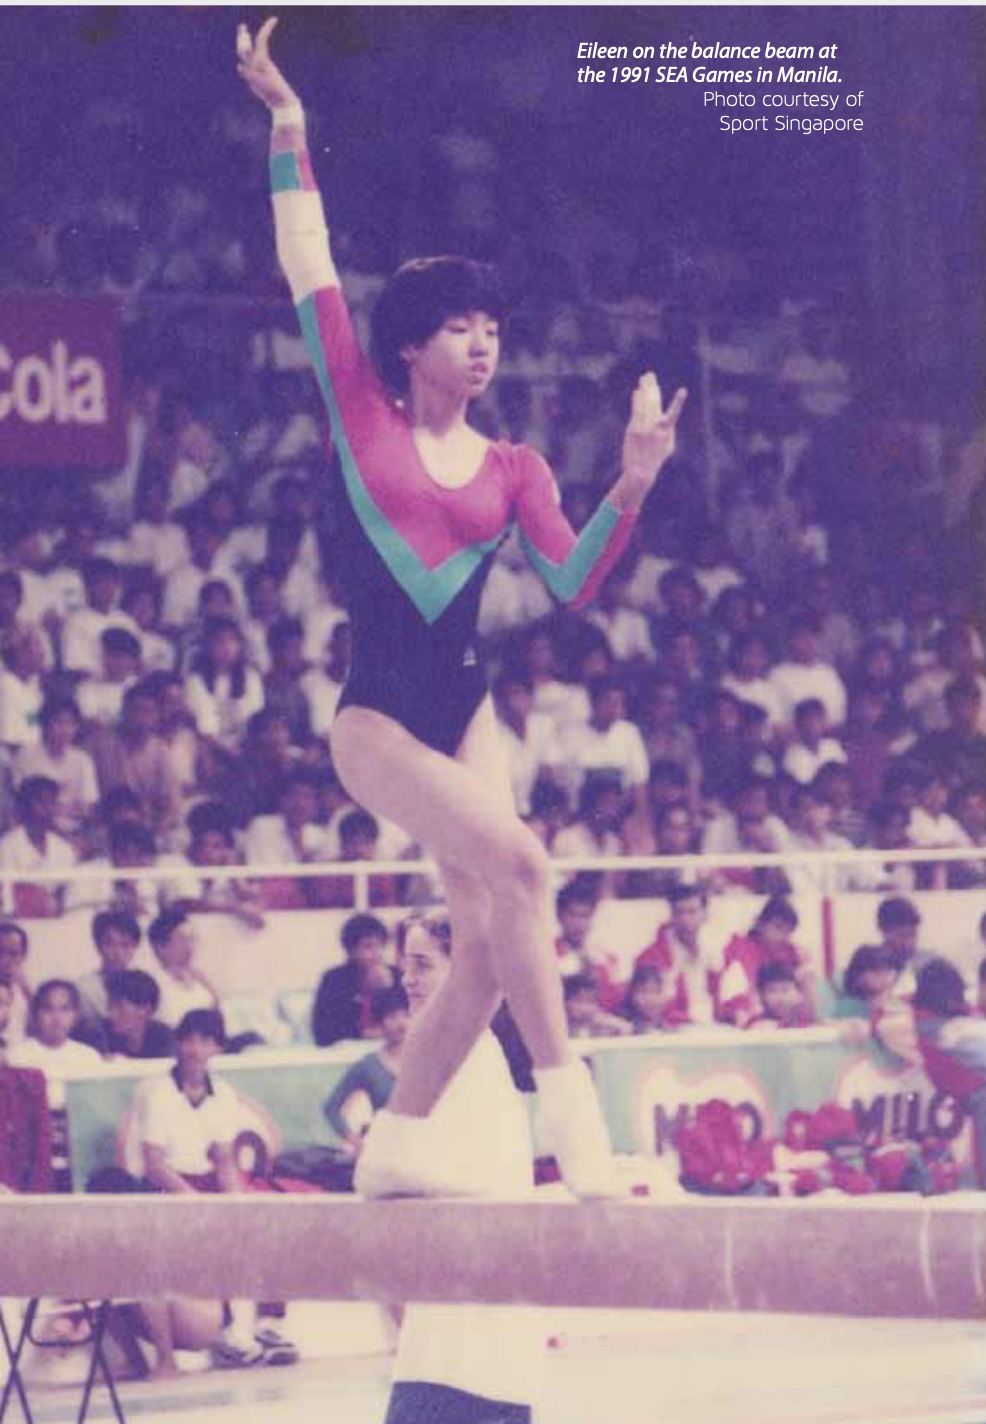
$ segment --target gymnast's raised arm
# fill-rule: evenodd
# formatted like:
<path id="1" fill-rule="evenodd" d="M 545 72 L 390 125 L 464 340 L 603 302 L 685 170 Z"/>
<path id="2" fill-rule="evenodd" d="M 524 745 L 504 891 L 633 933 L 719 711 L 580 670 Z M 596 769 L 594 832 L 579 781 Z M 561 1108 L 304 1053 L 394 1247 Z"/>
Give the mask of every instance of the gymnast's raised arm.
<path id="1" fill-rule="evenodd" d="M 269 107 L 273 119 L 270 162 L 277 251 L 296 306 L 319 288 L 339 286 L 339 280 L 332 261 L 322 201 L 313 178 L 306 142 L 304 113 L 301 101 L 269 55 L 269 39 L 278 20 L 268 18 L 252 41 L 247 26 L 241 23 L 237 31 L 237 70 L 253 93 Z"/>

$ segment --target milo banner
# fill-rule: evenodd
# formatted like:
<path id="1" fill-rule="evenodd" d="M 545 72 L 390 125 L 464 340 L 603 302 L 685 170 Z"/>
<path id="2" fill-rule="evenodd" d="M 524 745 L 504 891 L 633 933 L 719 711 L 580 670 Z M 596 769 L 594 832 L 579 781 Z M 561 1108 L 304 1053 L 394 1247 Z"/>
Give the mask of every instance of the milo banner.
<path id="1" fill-rule="evenodd" d="M 125 457 L 125 426 L 122 399 L 119 323 L 115 305 L 107 300 L 1 294 L 0 299 L 0 466 L 81 467 L 100 469 L 122 462 Z"/>
<path id="2" fill-rule="evenodd" d="M 850 1047 L 830 1028 L 791 1031 L 754 1041 L 732 1035 L 719 1041 L 717 1032 L 676 1035 L 674 1041 L 638 1043 L 602 1048 L 592 1053 L 595 1076 L 616 1150 L 668 1158 L 675 1165 L 677 1133 L 700 1102 L 719 1098 L 744 1111 L 751 1139 L 779 1136 L 791 1110 L 811 1111 L 831 1101 L 853 1112 L 867 1148 L 907 1139 L 918 1142 L 928 1135 L 950 1142 L 966 1185 L 974 1186 L 971 1132 L 965 1111 L 950 1094 L 938 1092 L 920 1069 L 905 1066 L 874 1046 Z"/>
<path id="3" fill-rule="evenodd" d="M 699 1030 L 643 1040 L 614 1041 L 591 1046 L 590 1057 L 616 1150 L 662 1158 L 677 1166 L 676 1133 L 699 1103 L 717 1097 L 744 1109 L 753 1137 L 779 1135 L 789 1110 L 811 1111 L 830 1100 L 853 1111 L 868 1146 L 929 1135 L 950 1141 L 966 1184 L 973 1185 L 971 1139 L 967 1117 L 955 1099 L 934 1089 L 920 1070 L 904 1067 L 876 1048 L 848 1046 L 835 1029 L 821 1028 L 778 1033 Z M 367 1043 L 350 1043 L 327 1049 L 268 1051 L 217 1060 L 213 1070 L 238 1092 L 242 1106 L 242 1131 L 259 1135 L 269 1152 L 335 1140 L 321 1108 L 349 1064 L 369 1051 Z M 143 1082 L 168 1070 L 167 1062 L 134 1064 L 107 1064 L 96 1073 L 67 1083 L 70 1151 L 74 1189 L 80 1191 L 93 1170 L 115 1164 L 141 1170 L 134 1109 Z"/>

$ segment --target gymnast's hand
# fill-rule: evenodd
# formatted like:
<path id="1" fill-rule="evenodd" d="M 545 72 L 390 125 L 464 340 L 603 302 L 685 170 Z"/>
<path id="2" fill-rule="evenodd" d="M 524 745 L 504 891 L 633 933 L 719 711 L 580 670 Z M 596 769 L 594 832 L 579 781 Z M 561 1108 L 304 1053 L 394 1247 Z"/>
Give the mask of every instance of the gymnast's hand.
<path id="1" fill-rule="evenodd" d="M 253 40 L 246 24 L 238 24 L 236 40 L 237 71 L 255 95 L 271 108 L 276 109 L 301 102 L 269 55 L 269 40 L 278 20 L 274 16 L 265 21 Z"/>
<path id="2" fill-rule="evenodd" d="M 654 372 L 648 372 L 641 377 L 633 394 L 631 415 L 625 432 L 622 455 L 622 474 L 617 486 L 623 505 L 637 506 L 642 502 L 652 487 L 662 466 L 675 450 L 676 426 L 687 397 L 687 391 L 682 388 L 678 390 L 667 410 L 663 409 L 661 392 Z"/>

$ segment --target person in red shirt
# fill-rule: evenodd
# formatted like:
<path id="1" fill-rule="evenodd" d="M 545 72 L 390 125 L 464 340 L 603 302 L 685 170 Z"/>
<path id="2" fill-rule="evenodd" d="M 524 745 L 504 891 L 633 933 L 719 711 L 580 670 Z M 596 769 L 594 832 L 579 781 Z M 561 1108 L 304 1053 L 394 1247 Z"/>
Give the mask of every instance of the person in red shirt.
<path id="1" fill-rule="evenodd" d="M 717 985 L 716 1019 L 740 1027 L 746 1027 L 761 1010 L 757 986 L 759 973 L 767 964 L 780 964 L 791 970 L 804 995 L 807 1008 L 813 1018 L 815 1011 L 814 979 L 801 951 L 789 939 L 798 924 L 797 913 L 785 898 L 779 896 L 767 899 L 747 935 L 733 935 L 727 944 L 723 956 L 723 970 Z"/>
<path id="2" fill-rule="evenodd" d="M 671 919 L 659 927 L 654 940 L 635 960 L 634 973 L 645 965 L 660 971 L 667 993 L 667 1000 L 664 1012 L 664 1027 L 674 1027 L 686 1024 L 708 1024 L 713 1022 L 718 969 L 709 942 L 702 932 L 707 916 L 707 902 L 704 888 L 694 885 L 678 885 L 670 888 L 666 897 L 670 905 Z"/>
<path id="3" fill-rule="evenodd" d="M 0 1193 L 44 1193 L 52 1191 L 51 1130 L 44 1074 L 38 1069 L 12 1067 L 7 1063 L 5 1036 L 13 1003 L 13 990 L 9 979 L 0 979 L 0 1153 Z"/>

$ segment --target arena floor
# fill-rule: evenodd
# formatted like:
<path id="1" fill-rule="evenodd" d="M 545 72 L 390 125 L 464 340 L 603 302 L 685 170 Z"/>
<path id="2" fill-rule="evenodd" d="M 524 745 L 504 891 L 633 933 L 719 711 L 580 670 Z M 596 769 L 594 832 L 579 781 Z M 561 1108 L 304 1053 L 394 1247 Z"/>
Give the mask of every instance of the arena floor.
<path id="1" fill-rule="evenodd" d="M 882 1321 L 759 1315 L 552 1311 L 548 1323 L 544 1397 L 536 1416 L 537 1424 L 986 1424 L 986 1322 Z M 290 1369 L 191 1374 L 175 1382 L 121 1384 L 127 1418 L 145 1424 L 311 1424 L 321 1420 L 344 1424 L 380 1424 L 385 1408 L 389 1359 L 383 1352 L 330 1360 L 307 1360 Z M 46 1389 L 33 1395 L 37 1424 L 58 1424 L 75 1419 L 77 1389 Z M 92 1418 L 111 1418 L 105 1393 L 100 1392 Z M 19 1418 L 13 1401 L 8 1419 Z"/>

